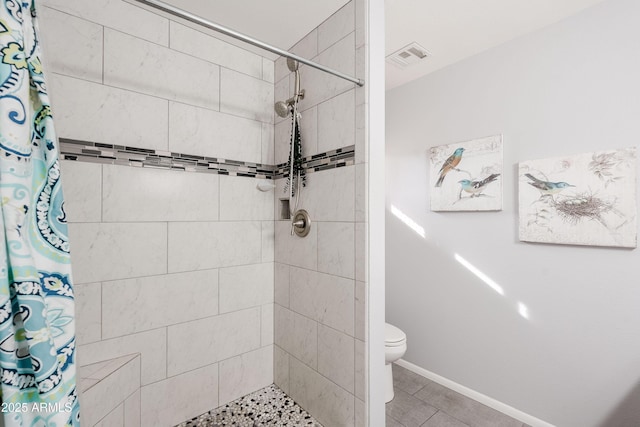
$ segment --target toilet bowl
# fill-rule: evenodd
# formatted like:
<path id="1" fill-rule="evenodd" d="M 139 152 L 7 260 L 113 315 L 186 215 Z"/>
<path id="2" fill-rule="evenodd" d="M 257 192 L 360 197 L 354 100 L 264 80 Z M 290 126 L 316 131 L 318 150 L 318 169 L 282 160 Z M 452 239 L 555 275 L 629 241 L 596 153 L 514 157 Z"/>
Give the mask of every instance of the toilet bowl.
<path id="1" fill-rule="evenodd" d="M 401 358 L 405 353 L 407 348 L 406 335 L 403 331 L 396 327 L 387 323 L 385 325 L 385 404 L 394 399 L 392 363 Z"/>

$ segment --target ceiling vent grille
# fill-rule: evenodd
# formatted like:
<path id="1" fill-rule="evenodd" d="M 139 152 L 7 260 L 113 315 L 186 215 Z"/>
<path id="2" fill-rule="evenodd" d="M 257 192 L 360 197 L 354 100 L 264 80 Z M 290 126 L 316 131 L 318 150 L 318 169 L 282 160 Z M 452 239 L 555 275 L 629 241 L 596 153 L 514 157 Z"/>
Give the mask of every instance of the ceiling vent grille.
<path id="1" fill-rule="evenodd" d="M 415 64 L 431 55 L 421 46 L 414 42 L 385 57 L 387 61 L 402 68 Z"/>

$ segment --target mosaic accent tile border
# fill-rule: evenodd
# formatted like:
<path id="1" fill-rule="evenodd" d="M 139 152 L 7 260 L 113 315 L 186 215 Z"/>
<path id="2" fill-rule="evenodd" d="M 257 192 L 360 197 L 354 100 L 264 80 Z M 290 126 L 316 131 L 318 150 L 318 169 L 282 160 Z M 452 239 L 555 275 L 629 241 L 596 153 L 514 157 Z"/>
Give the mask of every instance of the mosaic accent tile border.
<path id="1" fill-rule="evenodd" d="M 345 147 L 314 155 L 303 158 L 303 162 L 302 166 L 307 174 L 314 172 L 341 167 L 353 165 L 355 157 L 355 145 Z M 283 163 L 275 166 L 275 179 L 288 177 L 288 172 L 287 163 Z"/>
<path id="2" fill-rule="evenodd" d="M 190 172 L 213 173 L 232 176 L 239 176 L 262 179 L 276 179 L 288 176 L 286 164 L 270 165 L 233 160 L 141 148 L 59 138 L 61 159 L 66 160 L 140 167 L 146 167 L 177 170 Z M 303 159 L 303 166 L 306 172 L 310 173 L 354 164 L 355 146 L 350 146 L 310 156 Z"/>
<path id="3" fill-rule="evenodd" d="M 240 398 L 228 404 L 177 425 L 176 427 L 220 427 L 224 426 L 247 427 L 261 427 L 265 426 L 288 427 L 322 427 L 322 425 L 307 412 L 298 405 L 277 386 L 274 384 Z"/>

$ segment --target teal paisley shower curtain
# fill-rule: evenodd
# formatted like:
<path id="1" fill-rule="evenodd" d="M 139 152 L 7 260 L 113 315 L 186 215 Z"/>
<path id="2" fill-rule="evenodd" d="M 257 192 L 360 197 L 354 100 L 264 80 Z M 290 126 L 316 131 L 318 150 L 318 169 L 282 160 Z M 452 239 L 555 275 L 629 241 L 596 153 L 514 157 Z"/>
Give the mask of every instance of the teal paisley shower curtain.
<path id="1" fill-rule="evenodd" d="M 74 302 L 71 281 L 69 247 L 60 178 L 57 144 L 40 56 L 40 48 L 37 37 L 34 0 L 0 0 L 0 398 L 0 426 L 48 427 L 79 426 L 79 411 L 75 382 L 75 347 Z"/>

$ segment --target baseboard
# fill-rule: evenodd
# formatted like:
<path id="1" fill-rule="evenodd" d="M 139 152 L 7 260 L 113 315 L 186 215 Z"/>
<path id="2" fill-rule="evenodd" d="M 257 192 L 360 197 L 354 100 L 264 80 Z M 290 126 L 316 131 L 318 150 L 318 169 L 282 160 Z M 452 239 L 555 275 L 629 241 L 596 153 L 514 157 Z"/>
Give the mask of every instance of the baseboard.
<path id="1" fill-rule="evenodd" d="M 490 397 L 448 379 L 425 369 L 407 361 L 400 359 L 395 363 L 417 374 L 427 378 L 435 382 L 483 404 L 533 427 L 556 427 L 551 424 L 521 411 Z"/>

